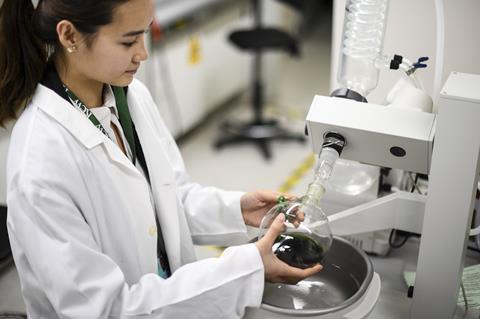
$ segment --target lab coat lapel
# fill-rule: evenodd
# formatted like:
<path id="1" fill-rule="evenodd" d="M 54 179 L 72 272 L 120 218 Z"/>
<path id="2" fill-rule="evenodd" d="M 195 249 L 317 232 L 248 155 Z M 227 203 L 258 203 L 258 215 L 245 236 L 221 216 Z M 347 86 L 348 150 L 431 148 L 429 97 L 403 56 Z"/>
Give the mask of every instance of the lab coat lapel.
<path id="1" fill-rule="evenodd" d="M 130 114 L 135 125 L 144 154 L 149 173 L 152 190 L 160 225 L 164 239 L 170 265 L 173 271 L 182 265 L 180 238 L 180 225 L 178 216 L 179 212 L 174 174 L 172 167 L 166 155 L 164 143 L 164 139 L 155 128 L 153 124 L 153 120 L 146 112 L 146 108 L 138 103 L 149 103 L 140 96 L 131 96 L 135 93 L 129 91 L 127 97 Z"/>
<path id="2" fill-rule="evenodd" d="M 122 153 L 119 147 L 111 141 L 108 137 L 103 134 L 90 122 L 86 116 L 76 109 L 67 101 L 51 90 L 43 85 L 40 85 L 33 98 L 32 103 L 44 111 L 66 128 L 74 137 L 88 149 L 90 149 L 103 143 L 109 157 L 116 165 L 120 165 L 131 173 L 142 176 L 126 156 Z"/>

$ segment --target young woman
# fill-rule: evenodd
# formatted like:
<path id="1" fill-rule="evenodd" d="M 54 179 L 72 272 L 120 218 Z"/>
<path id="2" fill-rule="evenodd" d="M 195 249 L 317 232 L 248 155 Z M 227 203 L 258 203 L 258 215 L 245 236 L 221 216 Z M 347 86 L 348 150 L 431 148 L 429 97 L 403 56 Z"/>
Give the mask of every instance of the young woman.
<path id="1" fill-rule="evenodd" d="M 194 244 L 236 244 L 247 241 L 245 224 L 257 227 L 264 213 L 274 204 L 278 194 L 267 190 L 247 193 L 229 192 L 210 187 L 202 187 L 189 181 L 177 146 L 167 130 L 147 89 L 133 77 L 141 62 L 148 58 L 143 37 L 152 21 L 153 0 L 41 0 L 38 4 L 27 0 L 4 0 L 0 12 L 0 120 L 2 124 L 18 117 L 12 134 L 8 156 L 7 181 L 8 229 L 15 262 L 19 273 L 28 316 L 32 318 L 104 318 L 131 317 L 154 318 L 242 318 L 246 307 L 260 305 L 264 280 L 276 282 L 296 282 L 320 270 L 320 265 L 305 270 L 289 267 L 272 254 L 271 246 L 283 227 L 283 217 L 279 217 L 264 238 L 254 244 L 246 244 L 227 249 L 220 258 L 195 261 Z"/>

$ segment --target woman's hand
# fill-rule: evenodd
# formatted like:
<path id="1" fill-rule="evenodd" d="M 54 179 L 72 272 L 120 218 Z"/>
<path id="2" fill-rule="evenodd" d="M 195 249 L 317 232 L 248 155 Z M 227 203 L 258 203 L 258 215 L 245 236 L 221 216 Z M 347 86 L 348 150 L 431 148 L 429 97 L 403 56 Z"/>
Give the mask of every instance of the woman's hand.
<path id="1" fill-rule="evenodd" d="M 261 221 L 264 216 L 277 202 L 277 198 L 282 195 L 281 193 L 272 191 L 262 190 L 251 192 L 246 193 L 242 196 L 240 201 L 242 214 L 246 225 L 257 227 L 259 226 Z"/>
<path id="2" fill-rule="evenodd" d="M 243 217 L 245 224 L 251 226 L 255 227 L 259 227 L 262 219 L 265 215 L 273 206 L 277 204 L 277 201 L 280 196 L 284 196 L 285 200 L 296 200 L 298 197 L 291 195 L 273 191 L 263 190 L 257 190 L 259 191 L 250 192 L 246 193 L 242 196 L 240 201 L 241 205 L 241 209 Z M 297 215 L 295 220 L 288 220 L 297 227 L 300 222 L 303 221 L 304 217 L 303 213 L 299 212 Z"/>
<path id="3" fill-rule="evenodd" d="M 268 231 L 263 238 L 256 242 L 256 245 L 259 250 L 264 265 L 266 281 L 277 283 L 282 283 L 295 284 L 300 281 L 315 274 L 320 271 L 323 267 L 319 264 L 307 269 L 303 269 L 292 267 L 282 261 L 276 257 L 272 250 L 272 247 L 277 237 L 283 232 L 285 228 L 284 224 L 285 218 L 283 214 L 279 214 L 270 227 Z"/>

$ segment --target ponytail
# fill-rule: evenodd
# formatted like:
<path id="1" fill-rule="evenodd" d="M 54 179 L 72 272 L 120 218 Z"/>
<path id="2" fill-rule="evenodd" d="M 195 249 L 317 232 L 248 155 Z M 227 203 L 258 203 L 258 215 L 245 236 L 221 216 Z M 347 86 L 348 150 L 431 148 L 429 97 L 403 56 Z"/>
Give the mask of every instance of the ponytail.
<path id="1" fill-rule="evenodd" d="M 56 54 L 62 49 L 59 43 L 56 27 L 61 20 L 69 20 L 85 37 L 87 45 L 91 44 L 97 33 L 99 28 L 112 22 L 115 8 L 128 0 L 40 0 L 35 10 L 31 0 L 4 0 L 0 8 L 0 126 L 4 126 L 8 120 L 14 119 L 29 100 L 33 94 L 44 73 L 50 53 Z"/>
<path id="2" fill-rule="evenodd" d="M 5 0 L 0 9 L 0 125 L 4 126 L 8 120 L 15 119 L 19 112 L 26 104 L 33 94 L 38 83 L 41 79 L 46 65 L 47 56 L 46 45 L 36 34 L 34 25 L 35 17 L 35 11 L 31 0 Z"/>

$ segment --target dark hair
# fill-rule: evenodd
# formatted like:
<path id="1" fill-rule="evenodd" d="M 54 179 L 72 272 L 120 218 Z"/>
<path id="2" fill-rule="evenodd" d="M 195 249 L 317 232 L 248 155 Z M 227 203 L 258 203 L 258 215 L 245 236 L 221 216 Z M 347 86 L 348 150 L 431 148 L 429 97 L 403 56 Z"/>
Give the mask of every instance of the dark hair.
<path id="1" fill-rule="evenodd" d="M 33 94 L 37 85 L 41 79 L 47 64 L 48 54 L 48 48 L 59 49 L 59 42 L 56 27 L 61 20 L 69 20 L 79 32 L 86 36 L 87 45 L 89 45 L 101 26 L 107 25 L 112 22 L 114 10 L 117 6 L 129 0 L 40 0 L 37 9 L 34 8 L 31 0 L 4 0 L 3 4 L 0 9 L 0 125 L 4 125 L 8 120 L 15 119 L 20 110 L 24 107 Z"/>

